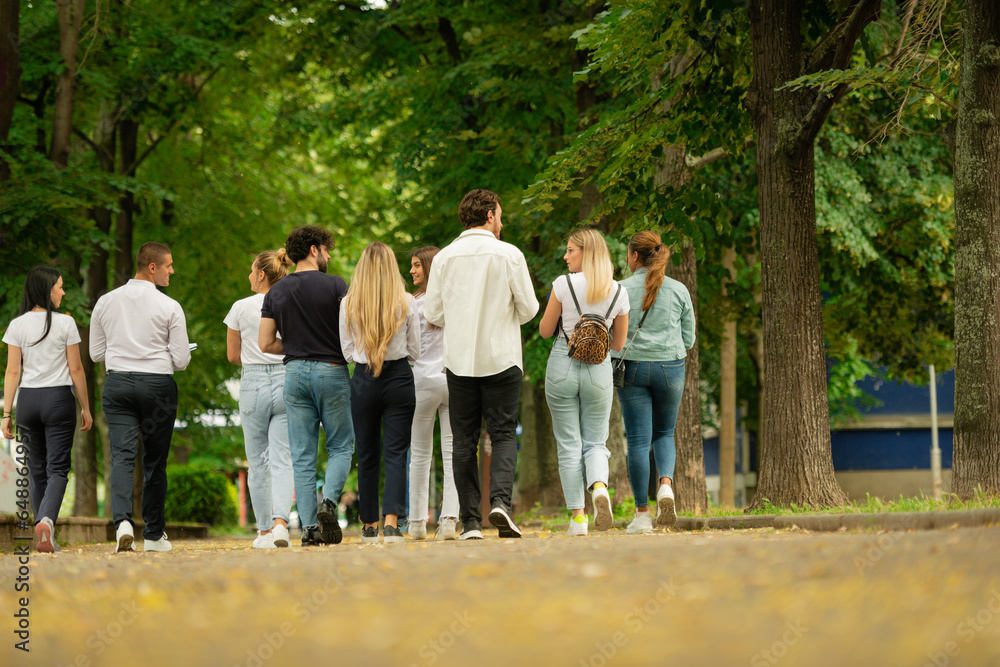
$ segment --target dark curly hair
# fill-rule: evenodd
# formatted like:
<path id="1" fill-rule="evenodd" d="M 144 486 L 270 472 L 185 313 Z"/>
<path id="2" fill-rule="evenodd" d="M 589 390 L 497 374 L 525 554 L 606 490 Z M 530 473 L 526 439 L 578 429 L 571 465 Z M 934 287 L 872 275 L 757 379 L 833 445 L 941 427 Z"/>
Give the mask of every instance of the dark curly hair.
<path id="1" fill-rule="evenodd" d="M 296 263 L 309 257 L 311 247 L 316 246 L 318 250 L 325 245 L 328 251 L 333 250 L 333 240 L 330 232 L 318 226 L 301 226 L 294 229 L 287 238 L 285 248 L 289 259 Z"/>
<path id="2" fill-rule="evenodd" d="M 495 212 L 500 202 L 497 193 L 484 189 L 477 189 L 466 194 L 459 206 L 459 218 L 466 229 L 480 227 L 488 223 L 488 212 Z"/>

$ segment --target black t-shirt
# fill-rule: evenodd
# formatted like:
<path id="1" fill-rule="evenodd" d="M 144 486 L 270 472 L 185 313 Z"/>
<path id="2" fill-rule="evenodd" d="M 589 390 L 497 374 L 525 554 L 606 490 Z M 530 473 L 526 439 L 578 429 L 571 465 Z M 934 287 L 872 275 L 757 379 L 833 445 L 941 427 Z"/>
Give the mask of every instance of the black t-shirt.
<path id="1" fill-rule="evenodd" d="M 341 300 L 347 294 L 348 285 L 342 278 L 311 270 L 290 274 L 276 283 L 265 295 L 261 312 L 261 317 L 274 319 L 284 347 L 284 363 L 293 360 L 313 360 L 345 365 L 339 333 L 339 316 Z"/>

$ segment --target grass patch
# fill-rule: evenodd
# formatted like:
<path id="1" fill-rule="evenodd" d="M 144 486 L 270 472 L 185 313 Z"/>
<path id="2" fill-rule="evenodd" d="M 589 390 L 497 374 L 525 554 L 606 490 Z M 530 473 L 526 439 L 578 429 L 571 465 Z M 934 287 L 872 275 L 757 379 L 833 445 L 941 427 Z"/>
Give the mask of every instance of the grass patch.
<path id="1" fill-rule="evenodd" d="M 801 506 L 793 504 L 788 506 L 776 506 L 765 499 L 761 507 L 753 510 L 736 510 L 712 504 L 705 516 L 764 515 L 833 514 L 887 513 L 900 512 L 916 512 L 983 509 L 1000 507 L 1000 497 L 991 497 L 977 490 L 976 497 L 967 501 L 963 501 L 953 494 L 945 494 L 941 501 L 936 501 L 923 495 L 912 497 L 901 496 L 893 501 L 867 495 L 865 500 L 850 501 L 847 505 L 836 507 L 818 507 L 807 505 Z M 694 516 L 693 512 L 678 512 L 679 516 Z"/>

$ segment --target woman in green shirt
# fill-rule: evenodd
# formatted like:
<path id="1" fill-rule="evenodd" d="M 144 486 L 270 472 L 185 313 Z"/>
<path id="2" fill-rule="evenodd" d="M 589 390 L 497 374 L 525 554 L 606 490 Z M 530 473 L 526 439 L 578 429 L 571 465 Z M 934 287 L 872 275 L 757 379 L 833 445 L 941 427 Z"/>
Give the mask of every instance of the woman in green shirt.
<path id="1" fill-rule="evenodd" d="M 625 359 L 625 386 L 618 389 L 628 444 L 628 472 L 637 507 L 636 516 L 627 529 L 628 533 L 652 532 L 653 526 L 648 510 L 649 466 L 649 451 L 652 446 L 659 477 L 657 524 L 661 526 L 671 526 L 676 519 L 672 481 L 676 456 L 674 432 L 684 386 L 686 350 L 693 347 L 695 340 L 695 321 L 690 294 L 682 283 L 665 276 L 665 269 L 670 253 L 657 234 L 645 230 L 633 236 L 628 245 L 627 261 L 634 274 L 621 282 L 630 300 L 629 335 L 625 350 L 620 356 Z"/>

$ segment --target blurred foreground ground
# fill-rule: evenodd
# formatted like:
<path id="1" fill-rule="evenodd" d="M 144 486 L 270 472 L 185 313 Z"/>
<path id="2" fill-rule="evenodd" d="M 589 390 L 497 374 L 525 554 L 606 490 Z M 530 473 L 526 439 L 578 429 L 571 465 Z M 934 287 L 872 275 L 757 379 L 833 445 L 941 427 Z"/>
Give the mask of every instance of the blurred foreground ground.
<path id="1" fill-rule="evenodd" d="M 18 559 L 8 553 L 0 557 L 0 665 L 213 665 L 254 667 L 288 665 L 544 665 L 548 666 L 661 665 L 1000 665 L 1000 527 L 910 533 L 810 533 L 772 530 L 626 535 L 621 529 L 580 539 L 534 530 L 520 540 L 499 540 L 492 530 L 482 542 L 425 542 L 363 547 L 354 532 L 339 546 L 253 551 L 248 539 L 175 541 L 172 554 L 115 554 L 111 544 L 76 546 L 56 555 L 30 554 L 29 592 L 16 592 Z M 30 654 L 15 649 L 19 597 L 30 599 Z"/>

